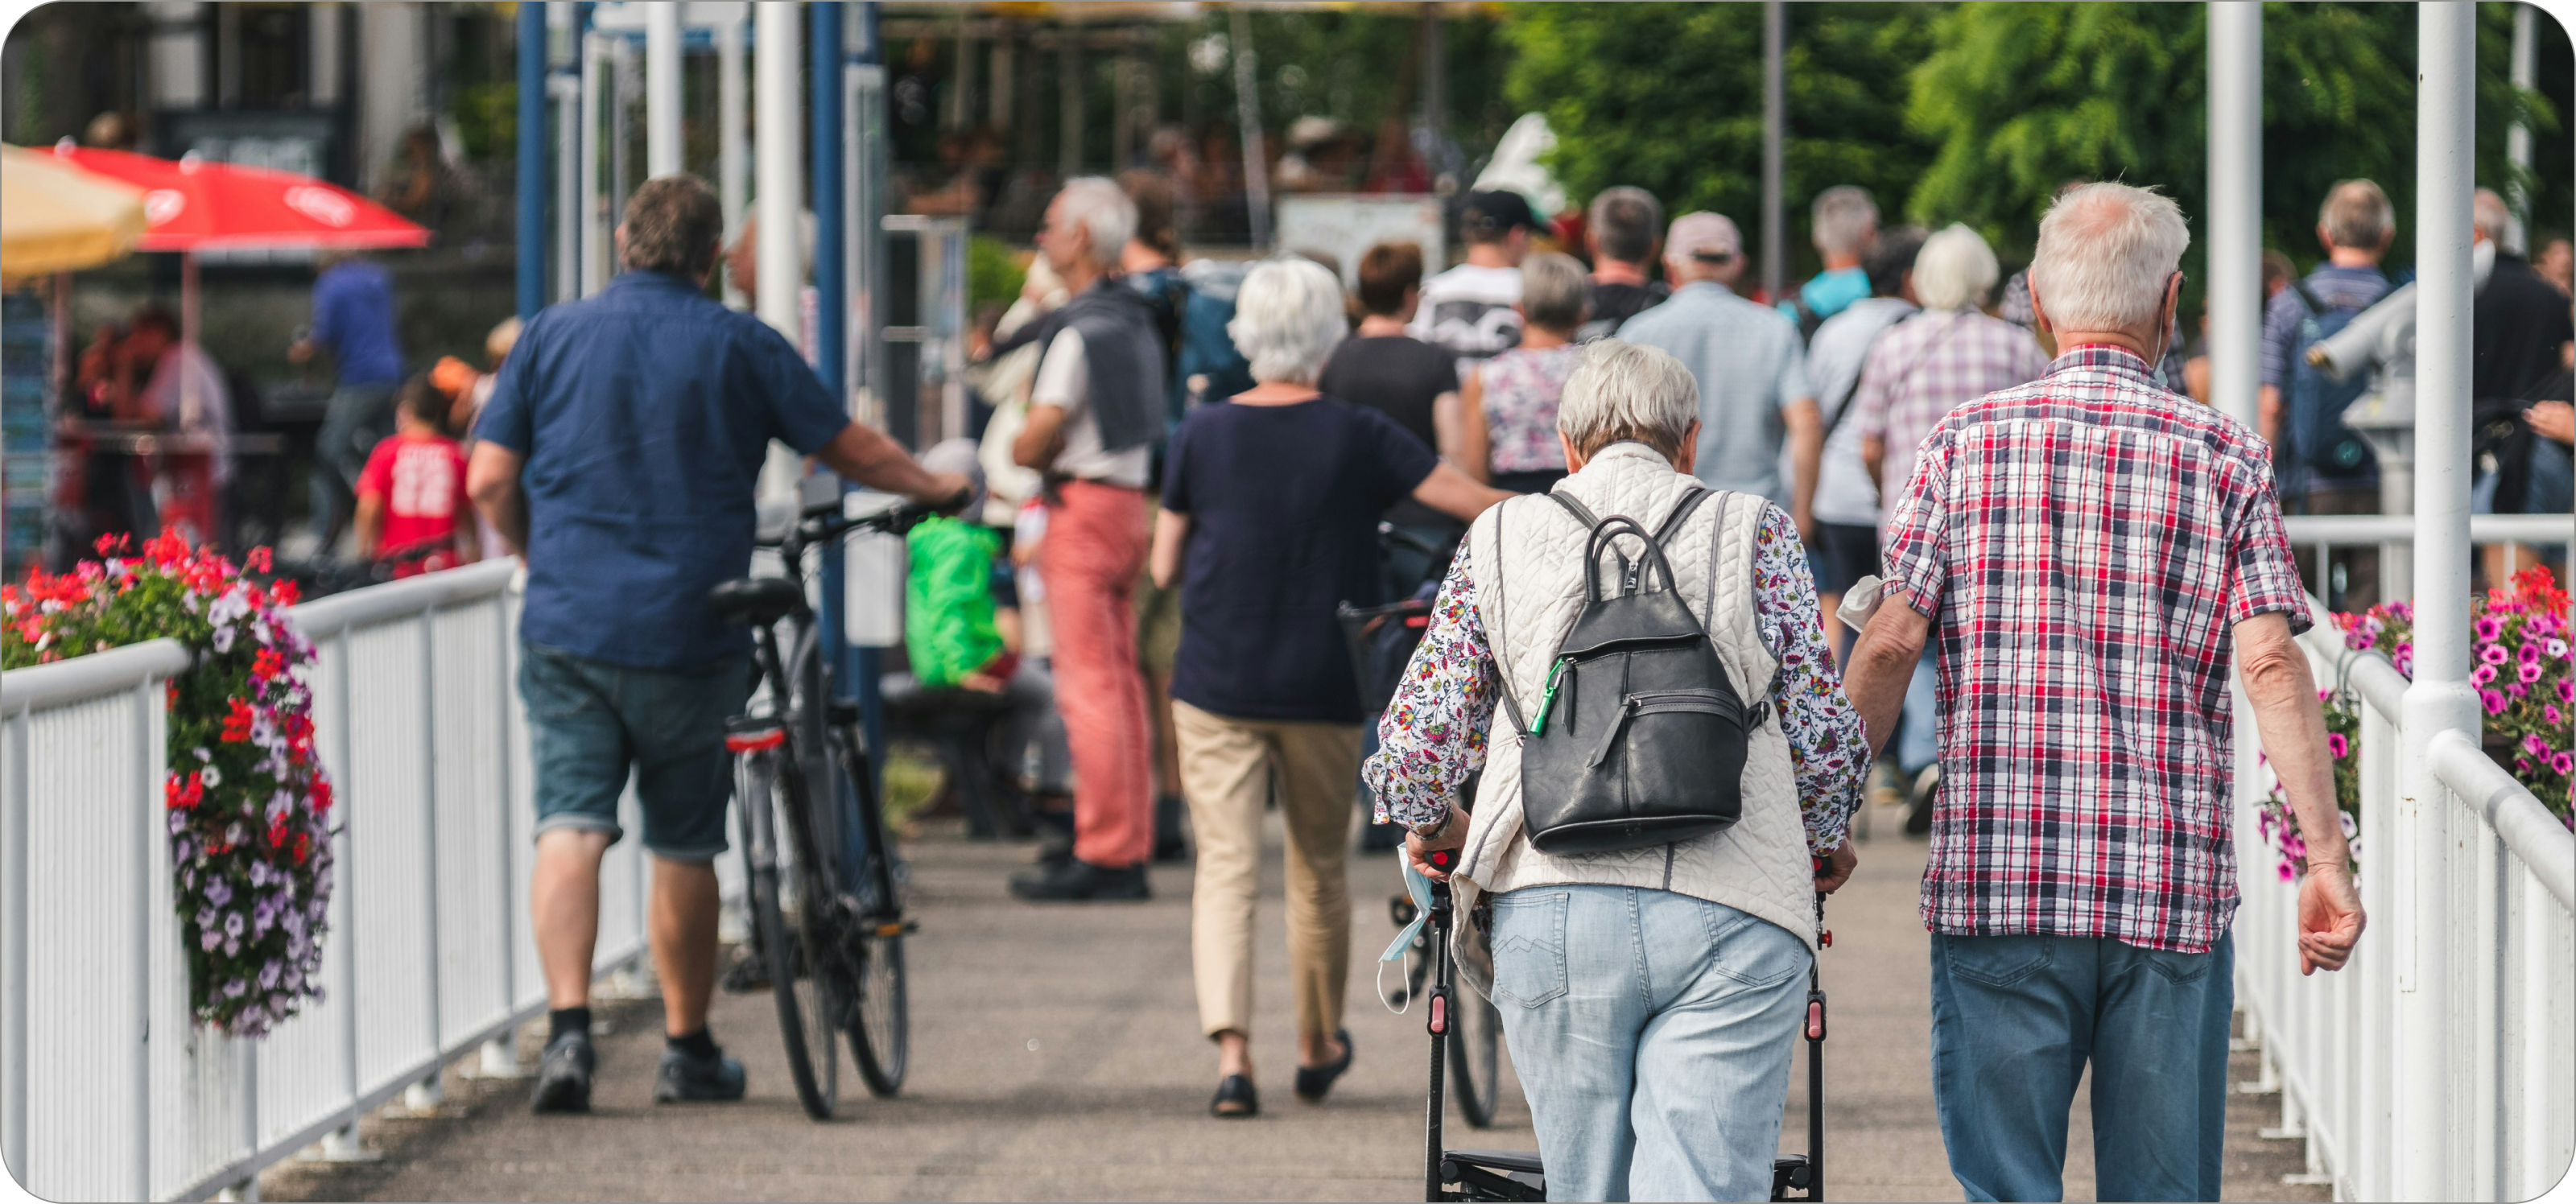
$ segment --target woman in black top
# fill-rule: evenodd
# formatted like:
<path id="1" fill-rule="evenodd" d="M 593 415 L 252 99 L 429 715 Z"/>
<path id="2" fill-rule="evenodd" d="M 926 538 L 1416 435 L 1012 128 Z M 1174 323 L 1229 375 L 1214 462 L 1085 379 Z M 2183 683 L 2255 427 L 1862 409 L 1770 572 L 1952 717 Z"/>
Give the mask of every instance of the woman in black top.
<path id="1" fill-rule="evenodd" d="M 1468 466 L 1460 456 L 1466 440 L 1454 357 L 1404 332 L 1418 304 L 1424 257 L 1417 243 L 1376 243 L 1361 257 L 1358 273 L 1358 299 L 1364 315 L 1356 334 L 1337 345 L 1316 383 L 1321 392 L 1382 413 L 1461 470 L 1482 480 L 1481 466 Z M 1435 548 L 1453 548 L 1464 526 L 1408 497 L 1388 508 L 1383 518 Z M 1391 595 L 1407 596 L 1446 565 L 1402 541 L 1388 552 L 1387 583 Z"/>

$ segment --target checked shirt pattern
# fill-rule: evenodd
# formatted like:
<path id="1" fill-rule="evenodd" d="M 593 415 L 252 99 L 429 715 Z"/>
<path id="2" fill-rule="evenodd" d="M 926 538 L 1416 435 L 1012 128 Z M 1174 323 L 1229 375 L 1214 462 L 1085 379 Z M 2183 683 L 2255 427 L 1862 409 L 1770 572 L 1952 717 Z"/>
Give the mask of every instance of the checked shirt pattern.
<path id="1" fill-rule="evenodd" d="M 2285 611 L 2296 630 L 2310 624 L 2263 442 L 2229 417 L 2151 385 L 2146 361 L 2122 348 L 2071 347 L 2037 381 L 1958 406 L 1930 432 L 1891 519 L 1886 557 L 1891 582 L 1937 623 L 1940 786 L 1921 901 L 1927 927 L 1944 934 L 2108 937 L 2154 949 L 2201 953 L 2227 929 L 2238 896 L 2230 817 L 2231 743 L 2229 680 L 2233 625 L 2263 612 Z"/>

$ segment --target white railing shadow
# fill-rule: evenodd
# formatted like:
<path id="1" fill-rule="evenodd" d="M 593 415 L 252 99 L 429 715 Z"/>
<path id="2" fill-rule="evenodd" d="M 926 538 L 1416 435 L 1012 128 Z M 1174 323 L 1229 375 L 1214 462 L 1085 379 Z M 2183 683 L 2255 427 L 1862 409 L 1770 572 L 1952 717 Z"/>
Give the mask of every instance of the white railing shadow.
<path id="1" fill-rule="evenodd" d="M 317 649 L 311 676 L 318 750 L 337 788 L 335 889 L 323 973 L 327 995 L 256 1043 L 236 1040 L 192 1026 L 159 794 L 165 767 L 163 683 L 188 667 L 185 650 L 166 640 L 0 675 L 0 1150 L 25 1188 L 50 1199 L 190 1199 L 239 1183 L 320 1140 L 333 1154 L 356 1155 L 357 1118 L 408 1092 L 415 1107 L 435 1104 L 440 1069 L 545 1010 L 545 989 L 525 916 L 534 809 L 522 707 L 515 688 L 518 655 L 515 563 L 503 560 L 442 572 L 302 604 L 293 616 Z M 619 842 L 603 867 L 598 970 L 628 968 L 643 952 L 645 870 L 637 841 Z M 510 1051 L 490 1046 L 486 1068 L 506 1070 Z"/>

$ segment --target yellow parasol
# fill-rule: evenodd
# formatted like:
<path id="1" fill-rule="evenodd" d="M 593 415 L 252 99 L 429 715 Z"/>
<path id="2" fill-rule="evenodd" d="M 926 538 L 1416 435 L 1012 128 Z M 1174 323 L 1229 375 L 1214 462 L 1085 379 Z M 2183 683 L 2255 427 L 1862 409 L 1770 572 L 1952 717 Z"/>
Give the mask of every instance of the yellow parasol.
<path id="1" fill-rule="evenodd" d="M 13 146 L 0 146 L 0 275 L 12 279 L 91 267 L 125 255 L 146 230 L 144 190 L 73 166 L 49 155 Z"/>

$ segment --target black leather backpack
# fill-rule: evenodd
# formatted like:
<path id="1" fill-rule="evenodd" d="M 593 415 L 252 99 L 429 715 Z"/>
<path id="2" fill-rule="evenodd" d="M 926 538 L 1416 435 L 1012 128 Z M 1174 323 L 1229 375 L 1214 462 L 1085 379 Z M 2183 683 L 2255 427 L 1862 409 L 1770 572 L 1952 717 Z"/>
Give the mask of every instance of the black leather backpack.
<path id="1" fill-rule="evenodd" d="M 1548 495 L 1587 528 L 1584 605 L 1556 651 L 1536 706 L 1524 714 L 1506 683 L 1502 700 L 1522 738 L 1521 788 L 1525 830 L 1535 848 L 1554 855 L 1610 852 L 1683 841 L 1727 828 L 1741 818 L 1741 781 L 1750 732 L 1768 718 L 1768 703 L 1746 707 L 1702 625 L 1682 598 L 1662 547 L 1710 492 L 1694 486 L 1654 534 L 1624 515 L 1601 520 L 1562 492 Z M 1619 592 L 1605 597 L 1599 578 L 1603 551 L 1630 536 L 1645 546 L 1635 563 L 1620 552 Z M 1721 495 L 1720 530 L 1735 493 Z M 1662 578 L 1662 589 L 1650 589 L 1649 566 Z"/>

